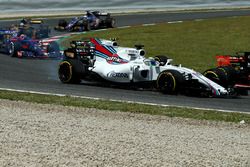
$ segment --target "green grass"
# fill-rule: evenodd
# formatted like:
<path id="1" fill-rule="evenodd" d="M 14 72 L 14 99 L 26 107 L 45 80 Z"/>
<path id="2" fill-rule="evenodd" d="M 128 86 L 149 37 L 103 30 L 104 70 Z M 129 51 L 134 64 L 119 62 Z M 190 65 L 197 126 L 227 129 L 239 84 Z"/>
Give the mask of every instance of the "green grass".
<path id="1" fill-rule="evenodd" d="M 149 105 L 132 103 L 118 102 L 113 102 L 106 100 L 94 100 L 79 98 L 70 97 L 68 96 L 62 97 L 50 95 L 43 95 L 27 93 L 22 93 L 10 91 L 6 91 L 0 90 L 0 99 L 6 99 L 16 101 L 22 101 L 39 103 L 44 104 L 54 104 L 66 106 L 70 106 L 88 108 L 94 108 L 113 111 L 117 111 L 137 113 L 141 113 L 155 115 L 161 115 L 171 117 L 194 118 L 192 119 L 205 120 L 221 121 L 232 122 L 239 122 L 244 119 L 248 125 L 250 122 L 250 114 L 234 113 L 230 113 L 215 111 L 211 111 L 201 110 L 186 108 L 171 107 L 153 106 Z"/>
<path id="2" fill-rule="evenodd" d="M 65 46 L 68 46 L 69 41 L 82 39 L 88 37 L 97 37 L 107 39 L 116 37 L 121 46 L 125 46 L 132 47 L 136 44 L 144 44 L 147 52 L 147 56 L 153 57 L 157 55 L 167 55 L 174 59 L 174 64 L 181 64 L 187 67 L 192 68 L 201 72 L 216 65 L 215 55 L 220 54 L 232 54 L 238 51 L 250 51 L 250 35 L 249 31 L 250 23 L 250 19 L 249 15 L 244 17 L 227 18 L 198 21 L 187 21 L 182 23 L 170 24 L 165 23 L 152 26 L 142 27 L 144 26 L 136 26 L 131 28 L 119 29 L 111 29 L 106 31 L 92 32 L 85 34 L 74 36 L 61 43 Z"/>

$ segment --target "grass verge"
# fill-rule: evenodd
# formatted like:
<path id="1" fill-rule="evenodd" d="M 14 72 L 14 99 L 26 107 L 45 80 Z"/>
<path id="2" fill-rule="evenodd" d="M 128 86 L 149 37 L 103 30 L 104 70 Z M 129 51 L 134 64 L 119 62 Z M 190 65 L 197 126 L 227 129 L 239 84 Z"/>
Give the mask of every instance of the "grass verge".
<path id="1" fill-rule="evenodd" d="M 169 107 L 155 106 L 140 104 L 133 103 L 117 102 L 113 102 L 106 100 L 94 100 L 79 98 L 70 97 L 68 96 L 62 97 L 51 95 L 44 95 L 27 93 L 23 93 L 10 91 L 0 90 L 0 99 L 6 99 L 15 101 L 19 101 L 32 102 L 44 104 L 53 104 L 66 106 L 70 106 L 88 108 L 94 108 L 113 111 L 117 111 L 137 113 L 141 113 L 155 115 L 161 115 L 171 117 L 176 117 L 189 118 L 201 120 L 226 121 L 224 122 L 239 122 L 244 119 L 248 125 L 250 122 L 250 114 L 234 113 L 230 113 L 208 110 L 210 111 L 194 109 L 187 108 Z"/>
<path id="2" fill-rule="evenodd" d="M 153 57 L 157 55 L 167 55 L 174 59 L 174 63 L 188 67 L 201 72 L 216 65 L 215 55 L 220 54 L 232 54 L 238 51 L 249 51 L 250 47 L 250 35 L 249 31 L 250 23 L 250 16 L 244 16 L 242 17 L 213 19 L 198 21 L 186 21 L 182 23 L 174 24 L 170 24 L 166 23 L 153 26 L 136 26 L 129 28 L 122 28 L 110 29 L 106 31 L 89 32 L 89 33 L 73 36 L 62 42 L 63 46 L 69 46 L 69 41 L 74 40 L 80 40 L 89 37 L 95 37 L 107 39 L 116 37 L 118 39 L 118 43 L 122 46 L 132 47 L 136 44 L 144 44 L 148 56 Z"/>

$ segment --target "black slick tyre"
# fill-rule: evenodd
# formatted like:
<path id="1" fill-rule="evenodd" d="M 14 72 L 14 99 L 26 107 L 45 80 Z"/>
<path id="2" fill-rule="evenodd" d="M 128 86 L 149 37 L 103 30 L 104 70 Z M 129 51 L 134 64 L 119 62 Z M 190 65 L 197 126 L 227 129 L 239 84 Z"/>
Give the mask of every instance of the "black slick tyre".
<path id="1" fill-rule="evenodd" d="M 13 57 L 18 57 L 18 49 L 20 48 L 20 44 L 18 42 L 14 43 L 11 42 L 10 46 L 8 46 L 12 49 L 11 50 L 9 53 L 10 56 Z"/>
<path id="2" fill-rule="evenodd" d="M 209 69 L 204 72 L 203 75 L 214 82 L 220 85 L 222 85 L 222 81 L 225 80 L 225 76 L 226 78 L 225 74 L 224 74 L 216 69 L 217 68 L 211 68 L 213 69 Z"/>
<path id="3" fill-rule="evenodd" d="M 60 27 L 64 27 L 64 29 L 67 25 L 68 24 L 66 20 L 64 19 L 60 19 L 58 23 L 59 28 Z"/>
<path id="4" fill-rule="evenodd" d="M 213 68 L 205 71 L 203 74 L 206 77 L 218 84 L 226 88 L 227 88 L 233 85 L 236 79 L 237 72 L 233 67 L 229 66 L 223 66 L 221 67 Z"/>
<path id="5" fill-rule="evenodd" d="M 179 72 L 175 70 L 166 70 L 162 72 L 161 72 L 158 77 L 156 83 L 157 89 L 161 92 L 165 94 L 175 94 L 179 93 L 181 89 L 181 85 L 183 84 L 184 80 L 183 75 Z"/>
<path id="6" fill-rule="evenodd" d="M 86 31 L 90 31 L 91 30 L 90 23 L 87 21 L 83 23 L 84 30 Z"/>
<path id="7" fill-rule="evenodd" d="M 110 28 L 115 28 L 116 22 L 114 18 L 107 18 L 106 23 L 107 23 L 107 27 Z"/>
<path id="8" fill-rule="evenodd" d="M 226 78 L 226 80 L 224 81 L 226 85 L 223 85 L 227 87 L 234 85 L 237 79 L 237 72 L 238 74 L 237 70 L 236 70 L 231 66 L 220 66 L 222 67 L 217 67 L 217 69 L 221 71 L 225 74 Z"/>
<path id="9" fill-rule="evenodd" d="M 6 49 L 6 52 L 9 56 L 10 54 L 12 58 L 13 56 L 11 55 L 14 55 L 15 49 L 14 44 L 15 43 L 11 42 Z M 15 52 L 15 54 L 16 54 L 16 53 Z"/>
<path id="10" fill-rule="evenodd" d="M 59 78 L 62 83 L 74 83 L 76 84 L 81 82 L 80 76 L 79 75 L 75 70 L 75 68 L 72 62 L 65 60 L 67 61 L 62 61 L 59 65 L 58 74 Z"/>

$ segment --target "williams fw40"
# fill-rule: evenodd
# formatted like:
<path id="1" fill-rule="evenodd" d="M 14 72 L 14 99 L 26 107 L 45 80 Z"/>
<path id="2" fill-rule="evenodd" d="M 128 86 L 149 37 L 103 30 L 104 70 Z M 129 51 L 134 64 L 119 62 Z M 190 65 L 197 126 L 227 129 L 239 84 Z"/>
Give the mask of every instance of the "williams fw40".
<path id="1" fill-rule="evenodd" d="M 18 35 L 19 31 L 5 30 L 0 30 L 0 52 L 5 53 L 11 56 L 12 57 L 17 57 L 22 58 L 20 57 L 40 58 L 61 58 L 62 56 L 61 52 L 60 51 L 59 46 L 56 42 L 49 39 L 39 39 L 41 40 L 36 39 L 32 39 L 28 37 L 28 36 L 24 34 Z"/>
<path id="2" fill-rule="evenodd" d="M 123 85 L 123 86 L 144 88 L 144 87 L 156 89 L 166 94 L 174 94 L 183 93 L 187 95 L 193 95 L 209 97 L 225 96 L 230 95 L 231 92 L 198 72 L 192 70 L 184 67 L 171 65 L 172 60 L 165 56 L 157 56 L 153 58 L 145 58 L 146 53 L 142 45 L 135 45 L 135 48 L 119 47 L 116 41 L 99 39 L 95 38 L 91 38 L 85 41 L 71 41 L 71 48 L 66 49 L 64 52 L 64 58 L 59 65 L 58 74 L 60 80 L 64 83 L 80 83 L 82 80 L 94 82 L 108 83 L 110 85 Z"/>
<path id="3" fill-rule="evenodd" d="M 115 26 L 115 19 L 112 17 L 111 17 L 110 13 L 102 13 L 98 11 L 87 11 L 85 15 L 79 17 L 75 17 L 73 18 L 68 22 L 64 19 L 59 20 L 58 25 L 53 29 L 60 31 L 75 31 L 79 32 L 84 31 L 89 31 L 93 29 L 110 28 L 114 28 Z"/>
<path id="4" fill-rule="evenodd" d="M 239 52 L 234 55 L 220 55 L 216 56 L 217 62 L 217 67 L 215 68 L 209 69 L 204 72 L 204 75 L 208 78 L 212 80 L 222 86 L 229 89 L 234 89 L 237 94 L 244 95 L 248 95 L 248 90 L 250 90 L 250 52 Z"/>

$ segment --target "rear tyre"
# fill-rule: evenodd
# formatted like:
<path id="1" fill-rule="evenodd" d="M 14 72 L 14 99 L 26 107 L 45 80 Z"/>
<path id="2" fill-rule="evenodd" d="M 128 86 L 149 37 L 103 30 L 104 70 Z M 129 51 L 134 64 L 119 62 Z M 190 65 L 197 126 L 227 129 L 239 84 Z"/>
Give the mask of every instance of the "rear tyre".
<path id="1" fill-rule="evenodd" d="M 108 18 L 106 21 L 108 29 L 109 28 L 115 28 L 116 22 L 114 18 Z"/>
<path id="2" fill-rule="evenodd" d="M 222 80 L 225 80 L 225 76 L 226 77 L 224 73 L 221 73 L 221 72 L 216 69 L 218 68 L 211 68 L 213 69 L 209 69 L 204 72 L 203 75 L 214 82 L 220 85 L 222 85 Z"/>
<path id="3" fill-rule="evenodd" d="M 79 74 L 76 71 L 76 67 L 73 65 L 76 64 L 72 61 L 69 60 L 65 61 L 64 61 L 59 64 L 58 74 L 59 78 L 62 83 L 73 83 L 77 84 L 81 82 L 81 78 Z"/>
<path id="4" fill-rule="evenodd" d="M 68 24 L 66 20 L 64 19 L 60 19 L 58 23 L 59 28 L 60 27 L 64 27 L 65 28 Z"/>
<path id="5" fill-rule="evenodd" d="M 231 66 L 222 66 L 217 68 L 217 69 L 224 72 L 222 73 L 225 73 L 226 77 L 226 81 L 224 81 L 228 84 L 225 86 L 229 87 L 228 86 L 234 85 L 237 79 L 237 74 L 238 74 L 237 70 L 236 70 Z"/>
<path id="6" fill-rule="evenodd" d="M 182 83 L 183 85 L 184 79 L 183 75 L 179 72 L 175 70 L 166 70 L 162 72 L 161 72 L 158 77 L 156 82 L 157 88 L 160 91 L 165 94 L 175 94 L 179 93 L 181 89 L 181 88 Z"/>
<path id="7" fill-rule="evenodd" d="M 91 30 L 90 23 L 88 22 L 84 22 L 86 23 L 83 23 L 84 30 L 86 31 L 90 31 Z"/>

